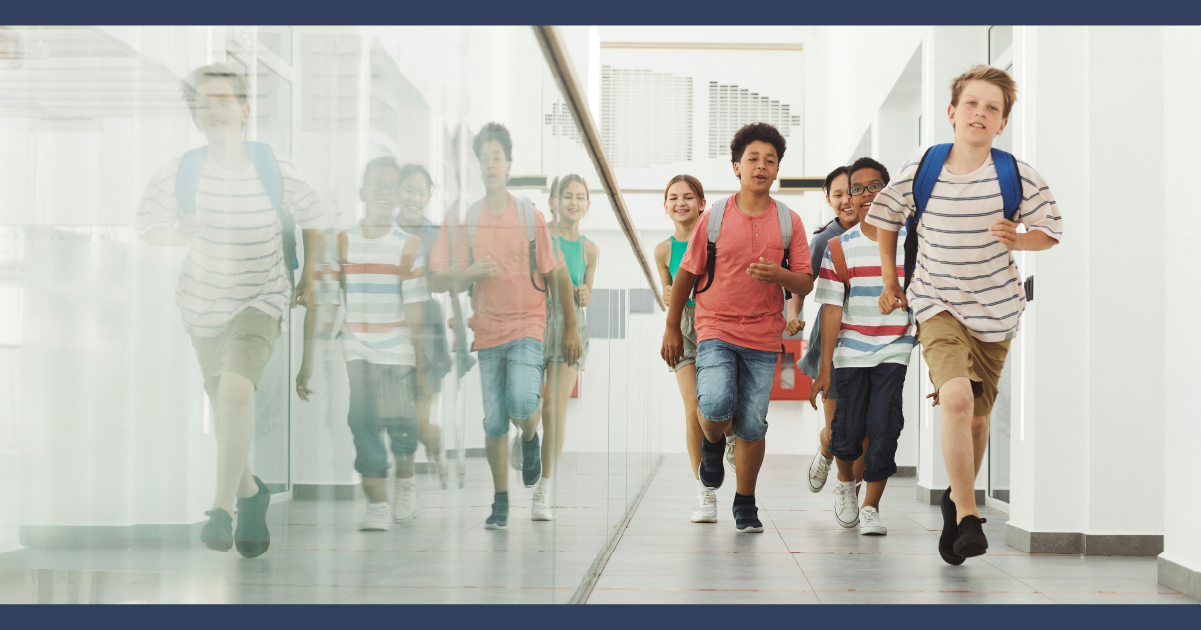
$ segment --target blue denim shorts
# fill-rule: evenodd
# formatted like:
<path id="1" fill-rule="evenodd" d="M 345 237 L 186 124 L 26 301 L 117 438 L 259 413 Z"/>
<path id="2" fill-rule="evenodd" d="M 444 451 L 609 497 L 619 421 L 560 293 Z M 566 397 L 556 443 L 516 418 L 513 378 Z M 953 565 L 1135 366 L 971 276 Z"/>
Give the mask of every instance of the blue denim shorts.
<path id="1" fill-rule="evenodd" d="M 863 454 L 863 438 L 868 437 L 868 447 L 864 459 L 865 465 L 864 480 L 871 482 L 882 481 L 896 473 L 895 455 L 899 437 L 904 425 L 903 408 L 903 388 L 907 371 L 906 364 L 884 363 L 876 366 L 839 368 L 834 370 L 834 380 L 839 381 L 840 393 L 832 421 L 831 453 L 840 460 L 854 461 Z"/>
<path id="2" fill-rule="evenodd" d="M 744 441 L 757 442 L 764 439 L 768 426 L 766 419 L 774 377 L 780 353 L 746 348 L 715 339 L 709 339 L 699 342 L 696 361 L 697 379 L 696 385 L 699 410 L 707 421 L 720 422 L 732 419 L 733 434 Z"/>
<path id="3" fill-rule="evenodd" d="M 355 469 L 365 478 L 385 478 L 388 470 L 387 451 L 382 437 L 385 431 L 389 434 L 391 450 L 395 456 L 410 456 L 417 450 L 418 434 L 415 403 L 416 391 L 415 369 L 411 366 L 374 364 L 363 360 L 353 360 L 346 363 L 350 389 L 348 420 L 356 450 Z"/>
<path id="4" fill-rule="evenodd" d="M 503 437 L 508 433 L 510 420 L 527 420 L 536 413 L 541 399 L 543 375 L 543 351 L 541 339 L 527 337 L 514 340 L 496 347 L 482 349 L 478 351 L 481 374 L 481 387 L 485 417 L 483 423 L 486 436 L 492 439 Z"/>

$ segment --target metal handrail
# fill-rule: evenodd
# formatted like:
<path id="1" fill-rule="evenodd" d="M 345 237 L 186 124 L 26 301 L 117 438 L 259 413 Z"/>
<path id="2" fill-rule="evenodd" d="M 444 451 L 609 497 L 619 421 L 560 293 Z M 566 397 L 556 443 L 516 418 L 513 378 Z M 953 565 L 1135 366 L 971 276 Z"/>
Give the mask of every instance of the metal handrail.
<path id="1" fill-rule="evenodd" d="M 599 176 L 611 202 L 615 214 L 642 268 L 656 302 L 665 311 L 665 305 L 659 290 L 658 280 L 642 249 L 640 242 L 614 174 L 603 148 L 600 134 L 588 107 L 586 97 L 563 44 L 559 29 L 555 26 L 533 26 L 534 30 L 549 65 L 563 93 Z"/>

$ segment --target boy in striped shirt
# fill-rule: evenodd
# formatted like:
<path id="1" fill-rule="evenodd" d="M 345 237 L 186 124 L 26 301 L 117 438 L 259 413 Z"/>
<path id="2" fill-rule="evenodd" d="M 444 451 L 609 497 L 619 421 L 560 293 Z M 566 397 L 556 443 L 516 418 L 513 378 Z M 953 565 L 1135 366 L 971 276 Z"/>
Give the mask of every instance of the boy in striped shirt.
<path id="1" fill-rule="evenodd" d="M 830 391 L 832 378 L 837 380 L 838 401 L 832 422 L 831 451 L 836 460 L 838 481 L 835 491 L 835 516 L 841 526 L 848 528 L 860 525 L 860 535 L 884 535 L 888 533 L 879 516 L 879 503 L 889 477 L 896 473 L 895 454 L 903 425 L 902 394 L 915 331 L 907 311 L 880 314 L 877 299 L 883 287 L 876 227 L 862 222 L 878 192 L 889 183 L 888 169 L 871 158 L 860 158 L 848 168 L 851 205 L 860 214 L 860 223 L 837 238 L 837 244 L 825 250 L 815 289 L 815 302 L 823 304 L 820 371 L 811 388 L 810 401 L 816 411 L 816 395 Z M 867 487 L 862 507 L 858 506 L 854 464 L 864 452 L 864 436 L 868 439 L 863 477 Z"/>
<path id="2" fill-rule="evenodd" d="M 139 238 L 154 246 L 188 246 L 175 297 L 195 349 L 214 414 L 217 440 L 216 488 L 213 504 L 200 536 L 207 547 L 225 552 L 235 545 L 243 556 L 256 557 L 269 549 L 270 537 L 265 517 L 271 496 L 267 486 L 252 473 L 249 457 L 254 430 L 256 389 L 263 372 L 274 351 L 285 313 L 296 303 L 312 306 L 310 280 L 313 261 L 321 257 L 322 239 L 319 230 L 327 228 L 330 220 L 303 174 L 288 159 L 271 155 L 277 174 L 271 191 L 242 138 L 250 114 L 246 77 L 218 63 L 196 69 L 183 81 L 183 94 L 198 129 L 208 141 L 197 173 L 182 167 L 190 153 L 161 167 L 148 185 L 134 221 Z M 304 262 L 293 289 L 284 250 L 284 216 L 299 225 L 304 235 Z M 190 211 L 181 200 L 186 190 L 193 192 Z M 232 530 L 236 510 L 237 530 Z"/>
<path id="3" fill-rule="evenodd" d="M 877 197 L 865 222 L 879 228 L 880 253 L 885 285 L 878 302 L 881 314 L 911 308 L 919 327 L 918 336 L 935 390 L 935 404 L 941 404 L 941 443 L 950 483 L 942 502 L 944 526 L 939 545 L 940 556 L 949 564 L 961 564 L 965 558 L 984 554 L 988 545 L 975 502 L 974 485 L 988 440 L 989 417 L 1011 339 L 1015 336 L 1026 299 L 1012 251 L 1046 251 L 1060 242 L 1064 224 L 1046 182 L 1030 165 L 1015 161 L 1021 198 L 1012 221 L 1005 219 L 1005 192 L 992 157 L 992 140 L 1003 132 L 1016 97 L 1016 84 L 1006 72 L 992 67 L 977 66 L 953 80 L 948 115 L 955 137 L 917 223 L 917 257 L 911 284 L 903 290 L 896 269 L 897 232 L 916 211 L 914 185 L 921 161 L 913 160 L 904 165 L 897 179 Z M 1016 229 L 1018 222 L 1027 228 L 1020 234 Z"/>

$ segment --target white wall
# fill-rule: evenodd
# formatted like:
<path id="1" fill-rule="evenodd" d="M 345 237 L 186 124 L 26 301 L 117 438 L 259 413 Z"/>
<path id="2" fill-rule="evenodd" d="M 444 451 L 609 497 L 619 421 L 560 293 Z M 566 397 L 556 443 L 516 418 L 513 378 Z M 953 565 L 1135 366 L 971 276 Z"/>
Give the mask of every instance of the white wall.
<path id="1" fill-rule="evenodd" d="M 1201 217 L 1195 203 L 1177 201 L 1194 197 L 1182 189 L 1181 183 L 1195 181 L 1201 165 L 1197 150 L 1201 137 L 1196 125 L 1179 124 L 1189 119 L 1195 103 L 1201 102 L 1201 81 L 1197 80 L 1195 61 L 1201 58 L 1201 27 L 1164 27 L 1162 52 L 1164 93 L 1163 134 L 1164 141 L 1163 180 L 1165 184 L 1162 279 L 1165 288 L 1162 331 L 1164 348 L 1163 393 L 1165 426 L 1163 447 L 1165 508 L 1163 530 L 1165 537 L 1164 558 L 1197 572 L 1201 572 L 1201 538 L 1193 525 L 1201 520 L 1201 503 L 1194 499 L 1201 495 L 1201 484 L 1196 473 L 1197 444 L 1201 444 L 1201 406 L 1195 394 L 1198 369 L 1196 357 L 1201 356 L 1201 342 L 1196 335 L 1182 334 L 1191 327 L 1194 313 L 1201 312 L 1201 302 L 1196 291 L 1183 288 L 1199 286 L 1201 271 L 1188 255 L 1194 248 L 1195 235 L 1201 232 Z M 1159 450 L 1152 446 L 1147 453 L 1154 454 Z"/>

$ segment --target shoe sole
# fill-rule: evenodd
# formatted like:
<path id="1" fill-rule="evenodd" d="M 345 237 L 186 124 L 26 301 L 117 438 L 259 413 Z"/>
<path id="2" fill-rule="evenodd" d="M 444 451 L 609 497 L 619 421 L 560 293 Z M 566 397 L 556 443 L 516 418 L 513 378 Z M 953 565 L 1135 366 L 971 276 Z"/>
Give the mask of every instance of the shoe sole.
<path id="1" fill-rule="evenodd" d="M 877 536 L 882 536 L 887 535 L 887 529 L 883 527 L 878 528 L 861 528 L 860 535 Z"/>
<path id="2" fill-rule="evenodd" d="M 762 533 L 765 529 L 761 526 L 757 527 L 753 527 L 739 528 L 738 531 L 740 533 Z"/>
<path id="3" fill-rule="evenodd" d="M 987 551 L 988 546 L 986 541 L 963 545 L 960 549 L 953 549 L 954 553 L 960 556 L 964 559 L 984 555 Z"/>
<path id="4" fill-rule="evenodd" d="M 393 517 L 392 521 L 395 524 L 403 524 L 408 523 L 412 521 L 417 518 L 420 514 L 420 510 L 416 510 L 411 516 L 401 519 Z"/>
<path id="5" fill-rule="evenodd" d="M 495 523 L 487 523 L 484 527 L 489 530 L 502 530 L 507 529 L 507 524 L 503 525 Z"/>
<path id="6" fill-rule="evenodd" d="M 531 521 L 540 521 L 538 522 L 552 521 L 554 517 L 547 515 L 531 515 Z"/>
<path id="7" fill-rule="evenodd" d="M 226 552 L 230 551 L 233 547 L 233 541 L 231 540 L 227 546 L 222 544 L 216 543 L 211 543 L 202 539 L 202 541 L 208 549 L 220 552 Z"/>
<path id="8" fill-rule="evenodd" d="M 859 520 L 857 519 L 853 522 L 849 523 L 845 523 L 836 517 L 836 520 L 841 527 L 849 529 L 855 527 L 859 524 Z"/>
<path id="9" fill-rule="evenodd" d="M 704 515 L 698 516 L 694 514 L 690 522 L 695 523 L 717 523 L 718 521 L 717 517 L 715 516 L 712 517 Z"/>
<path id="10" fill-rule="evenodd" d="M 390 526 L 386 524 L 360 524 L 358 528 L 359 531 L 390 531 Z"/>
<path id="11" fill-rule="evenodd" d="M 812 478 L 810 478 L 810 482 L 806 485 L 811 493 L 819 493 L 826 486 L 824 481 L 820 486 L 814 487 L 812 482 Z"/>

